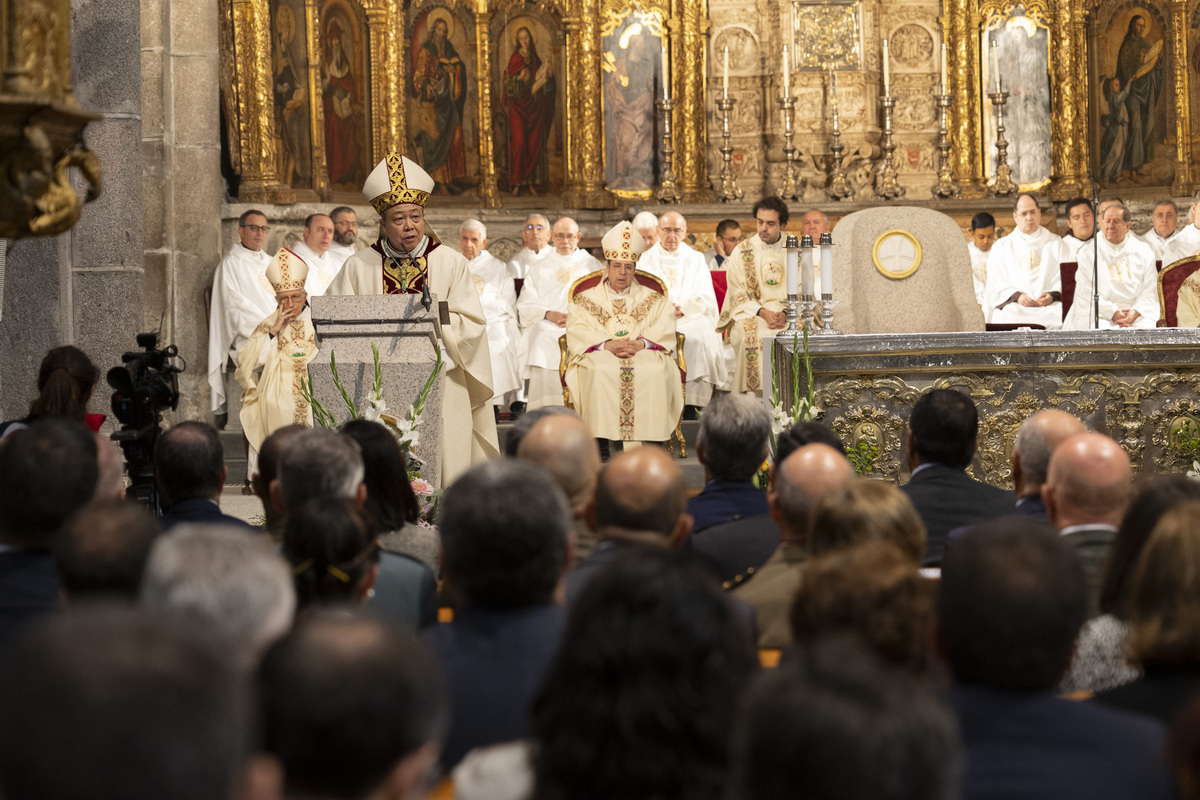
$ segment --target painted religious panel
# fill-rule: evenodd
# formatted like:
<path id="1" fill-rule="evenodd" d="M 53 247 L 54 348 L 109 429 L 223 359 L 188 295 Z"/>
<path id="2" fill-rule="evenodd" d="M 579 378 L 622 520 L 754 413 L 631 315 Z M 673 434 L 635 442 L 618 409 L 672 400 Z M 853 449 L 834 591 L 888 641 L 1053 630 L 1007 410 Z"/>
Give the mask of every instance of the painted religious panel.
<path id="1" fill-rule="evenodd" d="M 1051 177 L 1051 104 L 1049 66 L 1049 29 L 1042 11 L 1018 5 L 1001 14 L 994 15 L 985 20 L 980 46 L 982 56 L 981 88 L 985 162 L 989 183 L 994 181 L 998 159 L 996 144 L 998 115 L 989 97 L 995 90 L 997 76 L 1008 97 L 1003 109 L 1008 163 L 1012 170 L 1013 180 L 1024 190 L 1035 190 L 1047 184 Z"/>
<path id="2" fill-rule="evenodd" d="M 409 70 L 409 137 L 414 157 L 435 180 L 435 193 L 457 195 L 477 185 L 478 166 L 474 74 L 474 33 L 469 18 L 449 8 L 435 6 L 420 9 L 412 20 Z"/>
<path id="3" fill-rule="evenodd" d="M 273 98 L 278 174 L 280 182 L 294 189 L 311 189 L 313 185 L 312 152 L 312 113 L 310 98 L 307 22 L 303 0 L 273 0 L 270 4 L 272 40 Z"/>
<path id="4" fill-rule="evenodd" d="M 321 6 L 320 17 L 320 93 L 323 115 L 323 135 L 329 184 L 333 191 L 359 192 L 369 170 L 370 153 L 367 114 L 370 87 L 366 45 L 366 22 L 359 5 L 351 0 L 328 0 Z"/>
<path id="5" fill-rule="evenodd" d="M 665 33 L 661 13 L 635 7 L 616 14 L 611 13 L 604 19 L 601 30 L 606 185 L 615 195 L 627 198 L 648 198 L 651 194 L 656 180 L 658 161 L 658 117 L 655 101 L 663 92 L 662 55 Z"/>
<path id="6" fill-rule="evenodd" d="M 1169 117 L 1169 37 L 1164 16 L 1158 7 L 1147 3 L 1121 2 L 1104 7 L 1099 24 L 1097 63 L 1098 77 L 1093 86 L 1094 100 L 1099 109 L 1099 142 L 1096 151 L 1099 178 L 1102 185 L 1170 185 L 1174 179 L 1175 149 L 1166 145 L 1167 136 L 1175 131 Z"/>
<path id="7" fill-rule="evenodd" d="M 494 155 L 499 189 L 514 195 L 539 195 L 556 192 L 562 185 L 562 60 L 564 55 L 561 22 L 554 13 L 530 5 L 518 10 L 496 15 L 492 22 L 492 41 L 495 54 L 493 128 L 495 139 Z"/>

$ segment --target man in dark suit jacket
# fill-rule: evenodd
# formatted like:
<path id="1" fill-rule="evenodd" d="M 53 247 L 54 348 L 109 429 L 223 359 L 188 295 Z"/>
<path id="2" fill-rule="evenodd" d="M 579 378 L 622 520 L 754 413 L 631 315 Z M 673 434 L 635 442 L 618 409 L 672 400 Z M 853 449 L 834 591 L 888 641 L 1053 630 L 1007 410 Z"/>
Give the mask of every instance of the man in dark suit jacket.
<path id="1" fill-rule="evenodd" d="M 771 420 L 760 400 L 748 395 L 719 395 L 714 397 L 703 413 L 696 445 L 697 458 L 704 467 L 706 483 L 702 491 L 687 502 L 687 510 L 693 520 L 693 530 L 698 533 L 716 525 L 769 514 L 765 493 L 751 482 L 767 457 Z"/>
<path id="2" fill-rule="evenodd" d="M 1016 496 L 1016 513 L 1035 517 L 1040 521 L 1048 521 L 1045 505 L 1041 496 L 1042 486 L 1046 482 L 1051 454 L 1067 438 L 1086 431 L 1085 427 L 1079 419 L 1065 412 L 1053 408 L 1039 412 L 1026 419 L 1019 428 L 1013 449 L 1011 464 Z"/>
<path id="3" fill-rule="evenodd" d="M 570 561 L 569 534 L 572 517 L 566 496 L 548 473 L 523 460 L 507 459 L 478 464 L 455 481 L 444 493 L 441 528 L 444 587 L 454 606 L 454 620 L 431 628 L 422 637 L 441 660 L 451 699 L 451 720 L 440 762 L 446 774 L 472 749 L 528 737 L 532 733 L 531 716 L 533 699 L 556 652 L 566 618 L 564 608 L 555 602 L 555 595 Z"/>
<path id="4" fill-rule="evenodd" d="M 1119 525 L 1132 498 L 1132 473 L 1128 456 L 1113 439 L 1098 433 L 1081 433 L 1066 439 L 1054 450 L 1042 494 L 1050 519 L 1064 539 L 1075 548 L 1082 562 L 1088 583 L 1089 614 L 1099 614 L 1099 593 L 1105 564 Z"/>
<path id="5" fill-rule="evenodd" d="M 0 449 L 0 653 L 6 652 L 20 630 L 34 618 L 59 610 L 61 588 L 51 551 L 54 536 L 65 521 L 92 498 L 98 479 L 98 451 L 95 436 L 82 422 L 59 418 L 38 421 L 8 439 Z"/>
<path id="6" fill-rule="evenodd" d="M 218 433 L 211 425 L 197 421 L 185 421 L 169 429 L 160 436 L 154 452 L 155 477 L 162 505 L 166 509 L 160 520 L 164 532 L 181 523 L 218 524 L 244 528 L 248 533 L 256 530 L 243 520 L 223 513 L 218 504 L 228 474 Z"/>
<path id="7" fill-rule="evenodd" d="M 946 552 L 938 598 L 938 646 L 956 682 L 949 699 L 958 716 L 967 758 L 963 800 L 991 798 L 1044 798 L 1048 800 L 1148 800 L 1173 796 L 1172 778 L 1161 756 L 1166 731 L 1155 721 L 1057 697 L 1053 690 L 1069 664 L 1077 634 L 1086 616 L 1086 585 L 1081 564 L 1071 547 L 1047 527 L 1025 517 L 1013 516 L 979 526 L 962 537 Z"/>
<path id="8" fill-rule="evenodd" d="M 1014 499 L 1011 493 L 972 479 L 965 471 L 975 454 L 978 429 L 978 415 L 974 402 L 963 393 L 949 389 L 933 389 L 918 398 L 910 417 L 907 445 L 907 462 L 912 474 L 909 483 L 902 487 L 923 520 L 927 533 L 926 566 L 936 566 L 941 563 L 949 533 L 952 529 L 985 521 L 1012 513 Z"/>

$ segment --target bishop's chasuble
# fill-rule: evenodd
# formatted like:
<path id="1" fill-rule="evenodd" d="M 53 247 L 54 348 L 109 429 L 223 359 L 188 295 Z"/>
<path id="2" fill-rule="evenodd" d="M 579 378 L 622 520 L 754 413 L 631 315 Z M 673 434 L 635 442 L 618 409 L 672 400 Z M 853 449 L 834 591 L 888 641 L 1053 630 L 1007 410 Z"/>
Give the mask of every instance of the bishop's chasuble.
<path id="1" fill-rule="evenodd" d="M 757 315 L 761 308 L 780 313 L 786 300 L 784 236 L 769 246 L 756 234 L 738 244 L 725 262 L 728 286 L 717 330 L 726 331 L 735 354 L 735 368 L 731 383 L 731 391 L 762 393 L 762 339 L 773 337 L 778 331 L 769 329 L 765 320 Z"/>
<path id="2" fill-rule="evenodd" d="M 240 420 L 254 460 L 265 438 L 280 427 L 295 424 L 313 427 L 312 410 L 303 393 L 301 381 L 308 379 L 307 366 L 318 353 L 309 307 L 305 308 L 298 317 L 285 323 L 278 335 L 271 337 L 269 332 L 278 318 L 278 309 L 260 323 L 240 351 L 235 378 L 243 388 L 242 406 Z"/>
<path id="3" fill-rule="evenodd" d="M 474 282 L 464 257 L 440 243 L 436 236 L 427 233 L 409 258 L 399 257 L 381 240 L 349 257 L 328 288 L 326 295 L 356 295 L 420 293 L 426 279 L 431 293 L 448 305 L 450 325 L 436 324 L 448 367 L 445 377 L 441 415 L 442 449 L 441 486 L 447 486 L 472 465 L 499 455 L 494 417 L 491 407 L 492 377 L 485 317 Z"/>
<path id="4" fill-rule="evenodd" d="M 568 309 L 567 344 L 570 358 L 565 377 L 579 414 L 597 438 L 626 441 L 664 441 L 670 438 L 683 412 L 681 377 L 675 359 L 675 307 L 663 295 L 635 281 L 624 294 L 615 293 L 605 277 L 596 287 L 577 293 Z M 618 358 L 602 346 L 613 339 L 643 340 L 646 347 L 631 358 Z"/>

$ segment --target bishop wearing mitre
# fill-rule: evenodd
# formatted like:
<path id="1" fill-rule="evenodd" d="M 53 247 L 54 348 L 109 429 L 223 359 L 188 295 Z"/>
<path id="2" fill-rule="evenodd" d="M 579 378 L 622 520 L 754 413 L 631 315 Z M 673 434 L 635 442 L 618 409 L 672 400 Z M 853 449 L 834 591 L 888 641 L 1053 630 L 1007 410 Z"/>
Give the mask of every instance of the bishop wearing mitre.
<path id="1" fill-rule="evenodd" d="M 305 289 L 309 268 L 305 261 L 288 248 L 281 248 L 266 269 L 266 277 L 275 292 L 277 309 L 258 325 L 239 353 L 235 378 L 243 389 L 240 419 L 249 446 L 247 475 L 257 472 L 257 456 L 264 440 L 276 429 L 293 424 L 313 426 L 312 410 L 301 388 L 301 378 L 307 378 L 307 366 L 317 354 L 317 346 Z"/>
<path id="2" fill-rule="evenodd" d="M 675 307 L 666 297 L 636 281 L 636 264 L 646 244 L 629 222 L 622 221 L 601 240 L 607 264 L 605 275 L 596 286 L 574 294 L 568 307 L 566 332 L 569 360 L 566 372 L 567 385 L 581 417 L 597 438 L 629 442 L 661 442 L 669 439 L 681 416 L 683 404 L 681 377 L 675 359 Z"/>
<path id="3" fill-rule="evenodd" d="M 465 257 L 444 245 L 426 224 L 423 210 L 434 188 L 434 179 L 416 163 L 393 151 L 369 174 L 362 191 L 381 217 L 379 241 L 349 257 L 327 290 L 325 295 L 432 294 L 448 308 L 449 324 L 439 323 L 438 330 L 446 368 L 441 415 L 442 453 L 441 486 L 446 486 L 472 465 L 499 455 L 494 417 L 490 405 L 493 394 L 485 314 Z"/>

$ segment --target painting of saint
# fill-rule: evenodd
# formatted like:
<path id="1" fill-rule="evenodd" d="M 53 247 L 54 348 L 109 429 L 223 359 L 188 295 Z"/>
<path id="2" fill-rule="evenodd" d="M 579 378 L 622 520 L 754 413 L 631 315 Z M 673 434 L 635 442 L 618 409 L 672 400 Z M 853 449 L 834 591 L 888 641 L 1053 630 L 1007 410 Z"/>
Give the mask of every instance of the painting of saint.
<path id="1" fill-rule="evenodd" d="M 655 181 L 656 127 L 655 86 L 661 84 L 661 39 L 653 34 L 643 22 L 635 21 L 632 16 L 628 25 L 619 33 L 606 37 L 603 67 L 606 73 L 603 92 L 605 108 L 606 178 L 609 190 L 634 196 L 649 194 Z"/>
<path id="2" fill-rule="evenodd" d="M 312 142 L 310 126 L 311 117 L 306 76 L 308 63 L 305 45 L 304 16 L 297 0 L 278 0 L 274 15 L 274 74 L 273 89 L 278 157 L 278 174 L 281 182 L 293 188 L 310 188 L 312 177 Z"/>
<path id="3" fill-rule="evenodd" d="M 1163 44 L 1161 38 L 1152 44 L 1145 37 L 1148 25 L 1146 15 L 1136 14 L 1130 18 L 1129 25 L 1118 52 L 1116 77 L 1124 91 L 1123 102 L 1127 116 L 1128 134 L 1125 138 L 1120 172 L 1132 180 L 1140 182 L 1145 176 L 1143 169 L 1154 157 L 1156 111 L 1163 80 L 1163 65 L 1160 57 Z M 1102 149 L 1102 159 L 1108 153 Z"/>
<path id="4" fill-rule="evenodd" d="M 424 13 L 414 26 L 411 89 L 415 102 L 415 119 L 416 131 L 413 142 L 418 154 L 418 161 L 434 179 L 438 193 L 459 194 L 468 187 L 463 128 L 464 115 L 467 96 L 467 67 L 451 40 L 454 33 L 455 21 L 451 11 L 436 6 Z"/>
<path id="5" fill-rule="evenodd" d="M 332 3 L 326 5 L 322 43 L 322 94 L 326 161 L 330 184 L 335 187 L 358 188 L 365 179 L 365 104 L 359 81 L 362 70 L 355 32 L 354 20 L 341 5 Z"/>
<path id="6" fill-rule="evenodd" d="M 548 53 L 545 60 L 540 57 L 531 27 L 522 24 L 515 32 L 512 53 L 503 74 L 502 101 L 509 124 L 507 178 L 513 195 L 517 196 L 523 189 L 536 196 L 540 188 L 544 190 L 549 182 L 548 157 L 548 140 L 555 113 L 556 87 L 553 62 Z"/>

